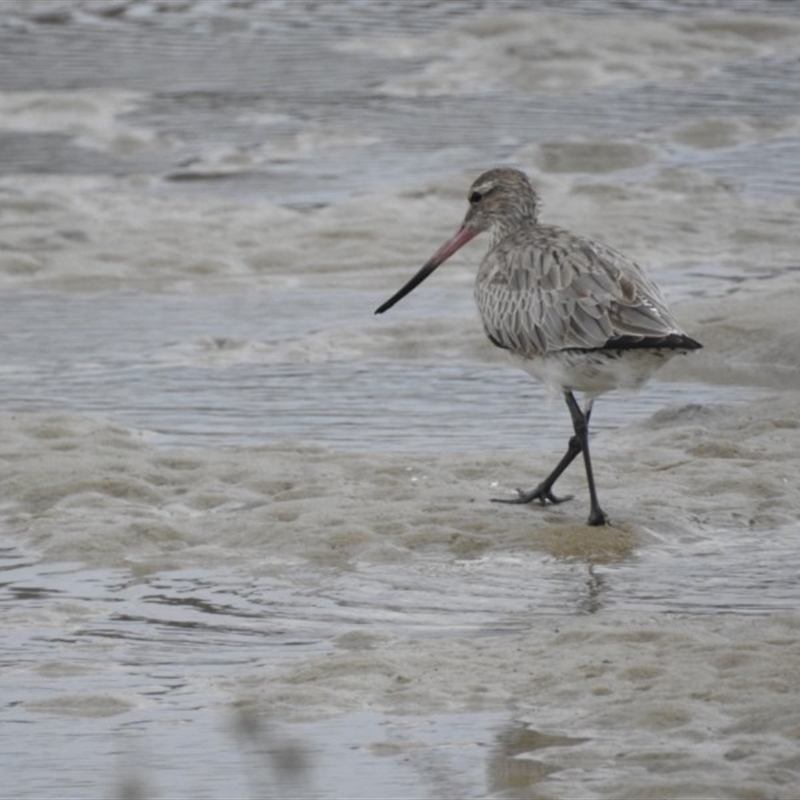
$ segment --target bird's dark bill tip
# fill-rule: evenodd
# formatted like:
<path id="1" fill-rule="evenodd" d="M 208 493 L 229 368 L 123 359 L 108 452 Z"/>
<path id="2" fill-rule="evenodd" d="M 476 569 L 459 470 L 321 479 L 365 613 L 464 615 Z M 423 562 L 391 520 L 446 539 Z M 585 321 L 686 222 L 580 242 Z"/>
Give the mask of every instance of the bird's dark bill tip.
<path id="1" fill-rule="evenodd" d="M 446 242 L 436 252 L 423 266 L 413 278 L 389 299 L 376 309 L 375 314 L 381 314 L 388 310 L 420 284 L 441 264 L 465 244 L 477 235 L 479 231 L 463 226 Z"/>

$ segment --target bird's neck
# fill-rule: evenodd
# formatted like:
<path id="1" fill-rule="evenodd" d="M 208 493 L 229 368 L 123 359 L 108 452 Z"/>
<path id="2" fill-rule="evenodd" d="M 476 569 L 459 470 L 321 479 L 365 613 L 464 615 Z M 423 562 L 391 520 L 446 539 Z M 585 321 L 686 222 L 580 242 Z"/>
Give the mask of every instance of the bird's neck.
<path id="1" fill-rule="evenodd" d="M 491 231 L 491 246 L 492 248 L 522 228 L 534 228 L 538 226 L 538 220 L 536 214 L 531 214 L 521 218 L 513 218 L 504 220 L 493 225 Z"/>

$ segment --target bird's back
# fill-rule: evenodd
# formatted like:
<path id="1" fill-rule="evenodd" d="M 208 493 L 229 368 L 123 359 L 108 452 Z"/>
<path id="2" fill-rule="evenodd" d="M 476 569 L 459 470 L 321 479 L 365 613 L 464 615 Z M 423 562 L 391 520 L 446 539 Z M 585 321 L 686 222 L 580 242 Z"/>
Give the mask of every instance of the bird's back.
<path id="1" fill-rule="evenodd" d="M 574 389 L 596 394 L 621 386 L 637 386 L 672 355 L 701 347 L 681 330 L 658 288 L 641 267 L 612 248 L 556 227 L 533 224 L 522 226 L 492 244 L 477 273 L 475 297 L 487 335 L 493 343 L 523 360 L 523 366 L 543 381 L 561 389 Z"/>

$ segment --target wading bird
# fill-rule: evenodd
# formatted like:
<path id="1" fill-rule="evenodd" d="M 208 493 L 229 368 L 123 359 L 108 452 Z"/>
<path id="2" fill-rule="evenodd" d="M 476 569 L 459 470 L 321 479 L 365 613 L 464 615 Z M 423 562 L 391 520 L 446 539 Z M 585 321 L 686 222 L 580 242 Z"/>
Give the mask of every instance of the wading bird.
<path id="1" fill-rule="evenodd" d="M 588 430 L 593 401 L 599 395 L 617 388 L 638 388 L 673 356 L 700 348 L 701 344 L 684 333 L 668 308 L 660 290 L 639 265 L 610 247 L 539 221 L 539 197 L 524 173 L 512 168 L 494 168 L 480 175 L 468 191 L 469 208 L 460 228 L 399 291 L 377 309 L 376 314 L 384 313 L 426 279 L 436 268 L 477 235 L 488 230 L 492 241 L 478 270 L 474 294 L 486 334 L 492 343 L 507 352 L 530 374 L 564 395 L 575 429 L 566 452 L 551 474 L 530 491 L 517 490 L 517 497 L 495 502 L 555 504 L 571 498 L 554 496 L 552 489 L 557 479 L 580 453 L 583 457 L 590 499 L 589 525 L 605 525 L 608 519 L 599 504 L 590 458 Z M 573 395 L 581 391 L 585 399 L 583 410 Z"/>

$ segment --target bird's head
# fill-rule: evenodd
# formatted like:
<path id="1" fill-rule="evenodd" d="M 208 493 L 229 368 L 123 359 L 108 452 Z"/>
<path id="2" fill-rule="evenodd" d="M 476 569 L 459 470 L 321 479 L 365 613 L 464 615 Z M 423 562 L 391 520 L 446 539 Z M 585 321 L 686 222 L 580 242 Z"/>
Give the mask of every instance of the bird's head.
<path id="1" fill-rule="evenodd" d="M 468 192 L 469 209 L 461 226 L 479 233 L 488 230 L 492 231 L 495 239 L 501 238 L 508 232 L 522 225 L 537 221 L 540 200 L 526 175 L 519 170 L 510 168 L 496 168 L 485 172 L 474 181 Z"/>
<path id="2" fill-rule="evenodd" d="M 376 315 L 385 312 L 419 285 L 440 265 L 479 233 L 490 230 L 495 243 L 517 227 L 537 221 L 539 203 L 538 196 L 524 173 L 513 168 L 495 168 L 485 172 L 473 182 L 468 193 L 469 208 L 462 224 L 454 236 L 442 245 L 411 280 L 375 311 Z"/>

